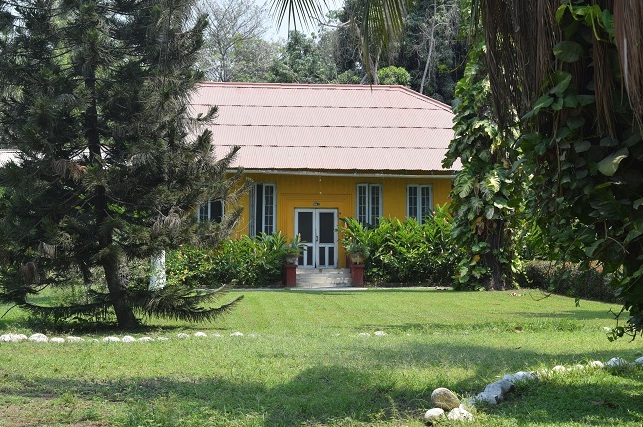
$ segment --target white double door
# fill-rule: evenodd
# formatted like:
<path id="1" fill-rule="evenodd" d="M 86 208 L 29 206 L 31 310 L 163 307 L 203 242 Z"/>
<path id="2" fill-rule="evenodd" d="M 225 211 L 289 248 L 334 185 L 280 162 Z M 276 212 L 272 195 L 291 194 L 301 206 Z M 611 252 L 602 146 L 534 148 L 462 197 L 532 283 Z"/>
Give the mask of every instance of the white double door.
<path id="1" fill-rule="evenodd" d="M 301 234 L 301 239 L 305 244 L 306 248 L 303 254 L 299 259 L 299 266 L 311 268 L 335 268 L 337 265 L 337 243 L 338 239 L 337 232 L 338 214 L 336 209 L 295 209 L 295 233 Z"/>

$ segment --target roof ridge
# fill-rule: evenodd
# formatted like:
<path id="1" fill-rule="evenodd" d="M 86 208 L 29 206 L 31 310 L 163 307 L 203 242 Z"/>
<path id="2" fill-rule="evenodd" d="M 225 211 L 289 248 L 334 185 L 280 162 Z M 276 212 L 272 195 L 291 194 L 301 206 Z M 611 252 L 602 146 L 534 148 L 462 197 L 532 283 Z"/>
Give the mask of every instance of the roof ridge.
<path id="1" fill-rule="evenodd" d="M 373 91 L 392 90 L 396 90 L 429 102 L 433 104 L 452 113 L 452 108 L 447 104 L 425 95 L 419 93 L 408 87 L 401 85 L 377 85 L 355 84 L 321 83 L 281 83 L 259 82 L 225 82 L 203 81 L 198 85 L 207 86 L 221 86 L 257 88 L 262 87 L 272 89 L 306 89 L 361 90 L 369 89 Z"/>

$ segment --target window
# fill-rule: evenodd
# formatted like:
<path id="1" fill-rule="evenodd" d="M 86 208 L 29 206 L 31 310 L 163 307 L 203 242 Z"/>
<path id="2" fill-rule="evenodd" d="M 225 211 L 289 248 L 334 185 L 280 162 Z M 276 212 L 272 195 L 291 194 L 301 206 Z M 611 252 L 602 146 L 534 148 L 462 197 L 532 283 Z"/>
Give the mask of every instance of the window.
<path id="1" fill-rule="evenodd" d="M 222 200 L 214 200 L 200 206 L 198 212 L 198 216 L 197 218 L 199 222 L 210 221 L 221 222 L 223 217 L 224 209 Z"/>
<path id="2" fill-rule="evenodd" d="M 381 185 L 377 184 L 357 184 L 357 195 L 356 218 L 359 222 L 365 225 L 377 225 L 380 217 L 382 216 L 382 195 Z"/>
<path id="3" fill-rule="evenodd" d="M 253 185 L 250 191 L 250 236 L 253 237 L 261 233 L 271 234 L 275 232 L 276 208 L 276 186 L 273 184 L 266 184 L 258 183 Z"/>
<path id="4" fill-rule="evenodd" d="M 432 213 L 433 206 L 432 193 L 432 189 L 431 185 L 409 185 L 407 188 L 407 217 L 417 219 L 420 224 L 423 223 L 425 218 Z"/>

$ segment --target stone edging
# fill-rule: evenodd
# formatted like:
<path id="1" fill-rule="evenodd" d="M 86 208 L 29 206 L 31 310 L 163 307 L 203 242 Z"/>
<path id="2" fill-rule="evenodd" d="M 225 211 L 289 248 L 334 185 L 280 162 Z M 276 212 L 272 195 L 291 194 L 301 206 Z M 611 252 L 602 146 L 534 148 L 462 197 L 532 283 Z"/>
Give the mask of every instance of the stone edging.
<path id="1" fill-rule="evenodd" d="M 25 341 L 43 343 L 64 343 L 69 342 L 73 343 L 82 342 L 101 342 L 101 340 L 94 338 L 84 338 L 76 336 L 58 337 L 48 337 L 44 334 L 40 333 L 35 333 L 28 337 L 23 334 L 19 334 L 9 333 L 0 335 L 0 342 L 21 342 Z M 162 336 L 156 338 L 145 336 L 138 338 L 128 335 L 122 337 L 108 336 L 102 338 L 102 342 L 121 342 L 125 343 L 138 342 L 168 341 L 170 339 Z M 216 338 L 224 336 L 218 333 L 208 335 L 203 332 L 196 332 L 191 336 L 199 338 L 204 338 L 211 337 Z M 190 335 L 183 333 L 178 333 L 176 337 L 180 339 L 185 339 L 190 338 Z M 233 337 L 245 335 L 241 332 L 234 332 L 229 335 Z M 249 335 L 254 337 L 254 334 Z"/>
<path id="2" fill-rule="evenodd" d="M 616 369 L 630 367 L 643 367 L 643 356 L 630 363 L 619 357 L 613 357 L 604 363 L 600 361 L 592 361 L 584 365 L 578 364 L 570 368 L 560 365 L 554 366 L 551 370 L 546 369 L 532 372 L 521 371 L 514 374 L 508 374 L 498 381 L 488 384 L 485 389 L 474 397 L 466 399 L 465 403 L 461 403 L 459 398 L 450 390 L 446 388 L 435 389 L 431 395 L 431 401 L 434 406 L 425 413 L 424 420 L 428 425 L 432 425 L 446 416 L 450 420 L 470 422 L 474 420 L 474 416 L 469 410 L 480 405 L 495 405 L 504 400 L 506 394 L 514 390 L 517 383 L 544 379 L 555 373 L 561 373 L 569 371 L 587 369 Z"/>

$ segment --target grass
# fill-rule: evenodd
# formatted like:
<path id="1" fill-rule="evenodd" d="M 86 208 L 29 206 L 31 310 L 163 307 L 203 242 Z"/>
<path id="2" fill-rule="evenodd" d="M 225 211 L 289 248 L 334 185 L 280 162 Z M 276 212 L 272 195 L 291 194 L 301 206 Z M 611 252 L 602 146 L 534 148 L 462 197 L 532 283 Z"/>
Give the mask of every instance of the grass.
<path id="1" fill-rule="evenodd" d="M 148 328 L 132 335 L 167 336 L 167 342 L 105 343 L 0 343 L 0 426 L 144 426 L 422 426 L 422 415 L 430 406 L 430 394 L 436 387 L 447 387 L 464 397 L 473 395 L 506 373 L 574 364 L 620 356 L 630 361 L 641 355 L 640 341 L 608 343 L 602 327 L 614 325 L 609 305 L 585 300 L 576 308 L 573 299 L 555 296 L 540 300 L 538 291 L 522 291 L 526 296 L 512 296 L 511 292 L 476 293 L 424 290 L 372 290 L 361 292 L 310 292 L 284 291 L 244 291 L 245 299 L 230 315 L 212 324 L 194 325 L 154 320 Z M 567 373 L 521 387 L 502 405 L 477 409 L 475 426 L 642 426 L 643 369 L 615 372 L 603 370 Z M 21 312 L 14 310 L 0 320 L 0 332 L 46 332 L 29 330 Z M 178 339 L 176 333 L 198 331 L 221 337 Z M 386 336 L 374 336 L 376 330 L 386 331 Z M 229 336 L 236 331 L 244 332 L 242 337 Z"/>

